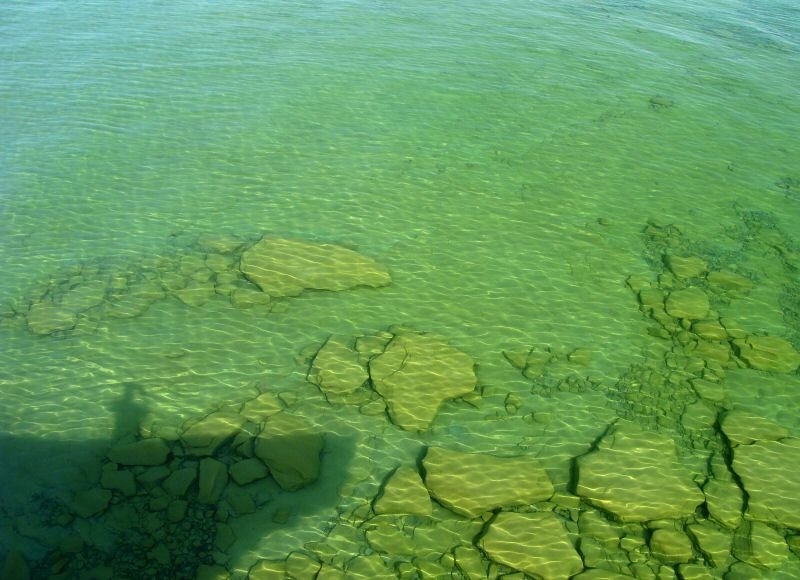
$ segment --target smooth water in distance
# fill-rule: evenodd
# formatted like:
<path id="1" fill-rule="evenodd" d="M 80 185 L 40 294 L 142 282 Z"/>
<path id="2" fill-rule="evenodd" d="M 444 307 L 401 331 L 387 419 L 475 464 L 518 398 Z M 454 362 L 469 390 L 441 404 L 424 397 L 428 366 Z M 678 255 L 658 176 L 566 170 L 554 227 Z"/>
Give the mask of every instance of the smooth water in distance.
<path id="1" fill-rule="evenodd" d="M 339 0 L 324 2 L 8 2 L 0 7 L 0 556 L 4 578 L 493 578 L 518 573 L 534 578 L 800 577 L 800 353 L 800 9 L 790 0 L 642 2 L 450 2 Z"/>

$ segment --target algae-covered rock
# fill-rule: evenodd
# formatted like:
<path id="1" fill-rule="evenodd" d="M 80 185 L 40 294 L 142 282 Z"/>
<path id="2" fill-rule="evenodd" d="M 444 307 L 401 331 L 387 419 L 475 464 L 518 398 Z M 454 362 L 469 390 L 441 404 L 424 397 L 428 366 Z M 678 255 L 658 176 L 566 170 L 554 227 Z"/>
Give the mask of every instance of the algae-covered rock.
<path id="1" fill-rule="evenodd" d="M 315 356 L 308 374 L 308 380 L 319 387 L 330 402 L 335 402 L 355 392 L 368 380 L 368 374 L 366 369 L 359 361 L 358 354 L 349 342 L 343 339 L 330 337 Z"/>
<path id="2" fill-rule="evenodd" d="M 639 522 L 657 519 L 676 518 L 690 515 L 703 500 L 703 494 L 692 479 L 692 474 L 677 461 L 675 445 L 672 439 L 653 433 L 645 432 L 635 424 L 625 421 L 620 421 L 603 436 L 596 450 L 578 458 L 578 478 L 576 492 L 594 505 L 612 513 L 624 522 Z"/>
<path id="3" fill-rule="evenodd" d="M 675 318 L 694 320 L 698 320 L 706 318 L 710 309 L 709 299 L 702 289 L 694 287 L 673 291 L 668 296 L 666 300 L 665 307 L 668 314 Z"/>
<path id="4" fill-rule="evenodd" d="M 693 557 L 693 549 L 691 540 L 687 535 L 680 531 L 673 529 L 657 529 L 652 534 L 650 538 L 649 544 L 651 552 L 659 561 L 671 565 L 682 563 L 688 563 Z"/>
<path id="5" fill-rule="evenodd" d="M 205 504 L 215 503 L 220 497 L 228 481 L 228 473 L 225 465 L 218 460 L 207 457 L 200 461 L 198 483 L 198 502 Z"/>
<path id="6" fill-rule="evenodd" d="M 320 463 L 320 456 L 323 446 L 322 434 L 314 431 L 311 425 L 304 419 L 284 412 L 272 416 L 264 423 L 262 431 L 257 437 L 254 449 L 255 455 L 265 463 L 278 484 L 285 490 L 292 491 L 299 489 L 315 481 L 319 477 Z"/>
<path id="7" fill-rule="evenodd" d="M 249 458 L 237 462 L 231 465 L 229 469 L 229 473 L 235 482 L 240 485 L 244 485 L 265 477 L 269 474 L 268 469 L 260 459 L 256 458 Z"/>
<path id="8" fill-rule="evenodd" d="M 668 255 L 665 260 L 667 266 L 674 276 L 679 279 L 683 279 L 700 277 L 705 274 L 708 268 L 707 262 L 701 258 L 695 256 L 685 257 L 673 255 Z"/>
<path id="9" fill-rule="evenodd" d="M 789 429 L 777 424 L 770 420 L 750 412 L 738 409 L 734 409 L 726 413 L 721 422 L 722 431 L 732 445 L 751 444 L 756 441 L 771 440 L 776 440 L 789 436 Z"/>
<path id="10" fill-rule="evenodd" d="M 46 302 L 39 302 L 31 306 L 27 314 L 27 321 L 28 327 L 34 334 L 45 335 L 60 331 L 69 330 L 75 327 L 77 320 L 75 312 L 63 307 L 54 305 Z"/>
<path id="11" fill-rule="evenodd" d="M 371 360 L 369 370 L 375 389 L 386 401 L 390 417 L 395 424 L 408 431 L 426 431 L 444 401 L 473 392 L 477 380 L 473 369 L 474 363 L 469 356 L 436 338 L 412 332 L 395 335 L 383 353 Z"/>
<path id="12" fill-rule="evenodd" d="M 72 505 L 73 510 L 81 517 L 87 518 L 98 514 L 106 510 L 112 498 L 112 493 L 109 489 L 96 488 L 83 491 L 76 493 L 73 498 Z"/>
<path id="13" fill-rule="evenodd" d="M 118 444 L 112 447 L 109 452 L 108 456 L 111 461 L 124 465 L 130 465 L 153 466 L 165 463 L 169 454 L 169 448 L 164 440 L 159 438 L 149 438 L 129 443 Z"/>
<path id="14" fill-rule="evenodd" d="M 492 560 L 534 577 L 546 580 L 553 580 L 572 577 L 583 569 L 582 560 L 569 539 L 562 523 L 553 512 L 523 513 L 501 512 L 490 524 L 486 533 L 480 541 L 480 546 Z"/>
<path id="15" fill-rule="evenodd" d="M 209 456 L 214 454 L 221 445 L 235 437 L 247 420 L 239 414 L 227 410 L 223 410 L 211 414 L 188 427 L 180 436 L 187 454 L 199 456 Z"/>
<path id="16" fill-rule="evenodd" d="M 780 533 L 764 523 L 756 521 L 742 526 L 734 535 L 733 548 L 734 555 L 740 560 L 746 563 L 759 568 L 778 568 L 789 556 L 789 548 L 784 538 Z"/>
<path id="17" fill-rule="evenodd" d="M 736 339 L 734 344 L 740 357 L 751 367 L 758 370 L 783 373 L 792 373 L 800 366 L 800 355 L 788 341 L 780 337 L 774 336 L 749 336 L 745 339 Z"/>
<path id="18" fill-rule="evenodd" d="M 330 290 L 337 291 L 361 286 L 378 287 L 388 285 L 391 281 L 388 271 L 371 258 L 349 249 L 331 244 L 317 244 L 305 241 L 276 238 L 264 238 L 242 253 L 240 268 L 243 274 L 260 287 L 262 291 L 274 297 L 299 295 L 304 289 Z"/>
<path id="19" fill-rule="evenodd" d="M 446 507 L 459 514 L 472 518 L 499 507 L 511 507 L 525 505 L 548 499 L 553 495 L 554 488 L 546 472 L 533 457 L 523 456 L 504 458 L 483 454 L 467 453 L 430 446 L 423 461 L 425 472 L 425 484 L 433 497 Z"/>
<path id="20" fill-rule="evenodd" d="M 777 441 L 761 441 L 748 445 L 739 445 L 733 449 L 733 469 L 740 478 L 745 490 L 749 497 L 747 515 L 751 519 L 786 527 L 800 529 L 800 481 L 797 476 L 797 467 L 800 463 L 800 438 L 787 437 Z"/>
<path id="21" fill-rule="evenodd" d="M 429 493 L 416 469 L 409 466 L 400 466 L 390 477 L 385 484 L 381 494 L 375 502 L 374 508 L 376 514 L 403 514 L 427 516 L 432 515 L 432 506 Z"/>

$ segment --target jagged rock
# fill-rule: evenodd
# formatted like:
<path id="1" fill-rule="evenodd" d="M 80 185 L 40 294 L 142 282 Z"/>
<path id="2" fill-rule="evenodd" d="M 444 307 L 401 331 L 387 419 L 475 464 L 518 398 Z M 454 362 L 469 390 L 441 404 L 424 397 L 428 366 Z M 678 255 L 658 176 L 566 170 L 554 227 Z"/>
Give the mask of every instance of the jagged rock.
<path id="1" fill-rule="evenodd" d="M 721 423 L 722 430 L 730 442 L 734 446 L 742 444 L 748 445 L 756 441 L 769 440 L 776 440 L 789 436 L 789 430 L 765 418 L 743 410 L 735 409 L 726 413 Z"/>
<path id="2" fill-rule="evenodd" d="M 674 442 L 670 438 L 652 433 L 645 433 L 636 424 L 626 421 L 620 421 L 605 434 L 597 449 L 577 459 L 578 471 L 577 494 L 585 498 L 590 503 L 615 515 L 624 522 L 638 522 L 659 519 L 677 518 L 690 515 L 703 500 L 703 494 L 692 479 L 692 475 L 677 460 Z"/>
<path id="3" fill-rule="evenodd" d="M 169 448 L 164 440 L 159 438 L 148 438 L 131 443 L 116 445 L 110 449 L 108 456 L 111 461 L 124 465 L 131 465 L 152 466 L 164 464 L 169 454 Z"/>
<path id="4" fill-rule="evenodd" d="M 708 314 L 710 307 L 709 299 L 703 290 L 695 287 L 691 287 L 681 290 L 677 290 L 670 293 L 667 298 L 665 303 L 665 307 L 668 314 L 675 318 L 694 320 L 704 319 Z"/>
<path id="5" fill-rule="evenodd" d="M 704 485 L 703 489 L 710 517 L 721 524 L 731 529 L 735 529 L 741 521 L 742 516 L 743 500 L 744 502 L 742 491 L 734 480 L 723 481 L 711 479 Z"/>
<path id="6" fill-rule="evenodd" d="M 409 466 L 401 466 L 393 473 L 385 484 L 382 493 L 375 503 L 374 509 L 376 514 L 403 514 L 429 516 L 433 513 L 429 493 L 416 469 Z"/>
<path id="7" fill-rule="evenodd" d="M 734 534 L 733 553 L 738 559 L 746 563 L 759 568 L 778 568 L 789 556 L 789 549 L 783 535 L 764 523 L 756 521 L 743 526 Z"/>
<path id="8" fill-rule="evenodd" d="M 785 527 L 800 529 L 800 484 L 797 475 L 797 467 L 800 463 L 800 439 L 789 437 L 776 441 L 761 441 L 748 445 L 740 445 L 734 448 L 733 469 L 740 477 L 745 490 L 749 496 L 747 515 L 751 519 Z"/>
<path id="9" fill-rule="evenodd" d="M 198 502 L 206 504 L 211 504 L 216 502 L 220 497 L 228 481 L 228 475 L 226 467 L 223 463 L 212 458 L 208 457 L 200 461 L 198 483 Z"/>
<path id="10" fill-rule="evenodd" d="M 700 550 L 709 563 L 711 567 L 718 568 L 724 568 L 726 565 L 730 556 L 732 539 L 732 534 L 722 530 L 714 526 L 708 521 L 702 521 L 698 523 L 689 525 L 688 528 L 689 533 L 694 537 Z"/>
<path id="11" fill-rule="evenodd" d="M 98 514 L 106 510 L 112 497 L 112 493 L 109 489 L 94 488 L 93 489 L 82 491 L 75 494 L 72 503 L 73 510 L 81 517 L 87 518 Z"/>
<path id="12" fill-rule="evenodd" d="M 234 481 L 241 486 L 266 477 L 269 473 L 268 469 L 260 459 L 256 458 L 248 458 L 230 465 L 229 472 Z"/>
<path id="13" fill-rule="evenodd" d="M 708 268 L 706 261 L 698 257 L 684 257 L 672 255 L 668 255 L 665 261 L 670 271 L 679 279 L 695 278 L 703 276 L 706 272 Z"/>
<path id="14" fill-rule="evenodd" d="M 521 513 L 510 512 L 501 512 L 490 524 L 486 533 L 480 541 L 480 546 L 492 560 L 534 577 L 546 580 L 553 580 L 570 577 L 580 572 L 583 568 L 582 560 L 570 541 L 563 525 L 556 515 L 551 512 Z"/>
<path id="15" fill-rule="evenodd" d="M 183 497 L 189 488 L 195 480 L 197 476 L 197 469 L 196 465 L 192 465 L 175 470 L 168 478 L 167 476 L 162 485 L 163 489 L 173 497 Z"/>
<path id="16" fill-rule="evenodd" d="M 391 281 L 388 271 L 371 258 L 343 247 L 331 244 L 317 244 L 304 241 L 276 238 L 264 238 L 242 253 L 240 268 L 243 274 L 260 287 L 262 291 L 274 297 L 299 295 L 304 289 L 330 290 L 337 291 L 360 286 L 377 287 L 388 285 Z"/>
<path id="17" fill-rule="evenodd" d="M 316 385 L 322 390 L 329 402 L 339 402 L 356 391 L 368 380 L 368 374 L 366 368 L 359 362 L 357 353 L 348 342 L 342 339 L 330 337 L 314 357 L 307 379 Z"/>
<path id="18" fill-rule="evenodd" d="M 650 550 L 654 557 L 660 561 L 669 565 L 683 563 L 687 563 L 693 558 L 693 549 L 691 540 L 683 532 L 673 529 L 656 529 L 652 534 L 649 541 Z"/>
<path id="19" fill-rule="evenodd" d="M 386 401 L 390 417 L 395 424 L 408 431 L 423 431 L 427 429 L 444 401 L 472 392 L 476 384 L 476 377 L 473 369 L 474 363 L 469 356 L 440 340 L 423 334 L 409 332 L 396 335 L 381 354 L 371 360 L 369 370 L 375 389 Z"/>
<path id="20" fill-rule="evenodd" d="M 190 426 L 180 435 L 187 455 L 206 456 L 213 455 L 221 445 L 235 437 L 246 422 L 245 418 L 236 413 L 223 410 L 211 414 Z"/>
<path id="21" fill-rule="evenodd" d="M 319 476 L 320 456 L 323 446 L 322 434 L 314 431 L 309 423 L 302 418 L 283 412 L 272 416 L 264 423 L 262 431 L 258 436 L 254 448 L 255 455 L 265 463 L 278 484 L 285 490 L 292 491 L 299 489 L 315 481 Z"/>
<path id="22" fill-rule="evenodd" d="M 35 334 L 44 335 L 58 331 L 69 330 L 75 327 L 77 320 L 76 314 L 68 309 L 45 302 L 39 302 L 31 306 L 27 314 L 27 321 L 29 329 Z"/>
<path id="23" fill-rule="evenodd" d="M 127 496 L 133 496 L 136 492 L 136 485 L 133 473 L 127 470 L 117 470 L 104 469 L 100 481 L 102 487 L 112 490 L 118 490 Z"/>
<path id="24" fill-rule="evenodd" d="M 284 407 L 279 398 L 275 395 L 271 393 L 264 393 L 244 403 L 240 412 L 240 415 L 253 422 L 258 423 L 262 422 L 272 415 L 274 415 L 282 411 Z"/>
<path id="25" fill-rule="evenodd" d="M 780 337 L 774 336 L 748 336 L 747 338 L 734 340 L 734 345 L 739 355 L 750 367 L 759 370 L 782 373 L 792 373 L 800 366 L 800 355 L 788 341 Z"/>
<path id="26" fill-rule="evenodd" d="M 554 494 L 554 488 L 547 474 L 534 458 L 522 456 L 509 458 L 502 458 L 490 455 L 459 452 L 430 446 L 423 461 L 425 472 L 425 484 L 433 497 L 446 507 L 459 514 L 472 518 L 499 507 L 514 507 L 548 499 Z"/>

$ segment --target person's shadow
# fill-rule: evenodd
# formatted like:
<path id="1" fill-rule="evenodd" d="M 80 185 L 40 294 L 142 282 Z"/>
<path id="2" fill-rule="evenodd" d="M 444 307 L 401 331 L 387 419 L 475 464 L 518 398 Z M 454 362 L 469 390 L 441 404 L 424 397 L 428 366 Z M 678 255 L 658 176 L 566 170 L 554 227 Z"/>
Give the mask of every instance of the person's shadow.
<path id="1" fill-rule="evenodd" d="M 0 432 L 0 519 L 6 522 L 0 530 L 0 580 L 21 580 L 43 578 L 137 578 L 146 573 L 161 579 L 195 579 L 199 566 L 241 560 L 241 556 L 255 552 L 265 536 L 290 534 L 310 516 L 330 511 L 332 516 L 355 448 L 354 437 L 318 432 L 323 441 L 318 479 L 297 491 L 284 491 L 270 475 L 241 485 L 227 475 L 227 484 L 214 502 L 198 501 L 202 464 L 207 457 L 187 455 L 180 441 L 157 441 L 168 449 L 165 460 L 157 465 L 123 465 L 110 462 L 108 452 L 117 445 L 146 441 L 140 430 L 149 413 L 146 390 L 138 383 L 125 383 L 118 399 L 109 407 L 114 416 L 111 440 L 68 441 L 42 438 L 24 439 Z M 245 431 L 221 444 L 211 458 L 227 467 L 249 458 L 233 446 L 248 445 Z M 303 439 L 306 435 L 275 440 L 271 445 L 300 450 L 307 448 Z M 172 477 L 174 483 L 190 471 L 195 475 L 181 492 L 164 483 Z M 237 537 L 232 532 L 239 517 L 251 533 Z M 303 550 L 301 543 L 293 551 Z"/>
<path id="2" fill-rule="evenodd" d="M 121 397 L 111 405 L 110 409 L 114 415 L 114 427 L 111 439 L 112 443 L 138 435 L 140 427 L 144 422 L 148 412 L 148 408 L 144 402 L 145 392 L 143 387 L 136 383 L 125 383 Z M 137 395 L 141 399 L 137 401 Z"/>

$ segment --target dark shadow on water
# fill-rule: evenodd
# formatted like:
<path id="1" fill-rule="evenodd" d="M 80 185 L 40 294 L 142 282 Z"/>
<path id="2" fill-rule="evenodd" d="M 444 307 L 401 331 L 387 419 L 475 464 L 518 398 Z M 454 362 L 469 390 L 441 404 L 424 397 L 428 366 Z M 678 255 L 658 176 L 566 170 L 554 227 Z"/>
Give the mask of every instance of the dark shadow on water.
<path id="1" fill-rule="evenodd" d="M 148 411 L 142 386 L 129 382 L 112 408 L 115 419 L 112 440 L 69 441 L 40 438 L 22 438 L 0 433 L 0 567 L 5 561 L 7 570 L 0 569 L 0 580 L 24 580 L 27 566 L 30 578 L 124 578 L 193 579 L 200 564 L 233 563 L 246 557 L 274 533 L 289 538 L 309 516 L 334 519 L 340 488 L 355 450 L 354 437 L 322 433 L 323 444 L 318 480 L 295 491 L 283 490 L 271 475 L 240 486 L 228 475 L 224 491 L 210 501 L 200 502 L 197 476 L 193 478 L 185 492 L 165 491 L 164 482 L 182 470 L 196 471 L 204 457 L 186 456 L 180 441 L 168 441 L 169 455 L 160 465 L 116 465 L 107 458 L 108 449 L 118 440 L 133 441 Z M 249 424 L 252 433 L 224 442 L 212 456 L 227 467 L 253 457 L 253 441 L 258 432 Z M 289 451 L 283 455 L 303 457 L 308 435 L 273 440 L 272 445 Z M 302 549 L 303 539 L 285 552 Z M 238 527 L 247 533 L 233 534 Z"/>

